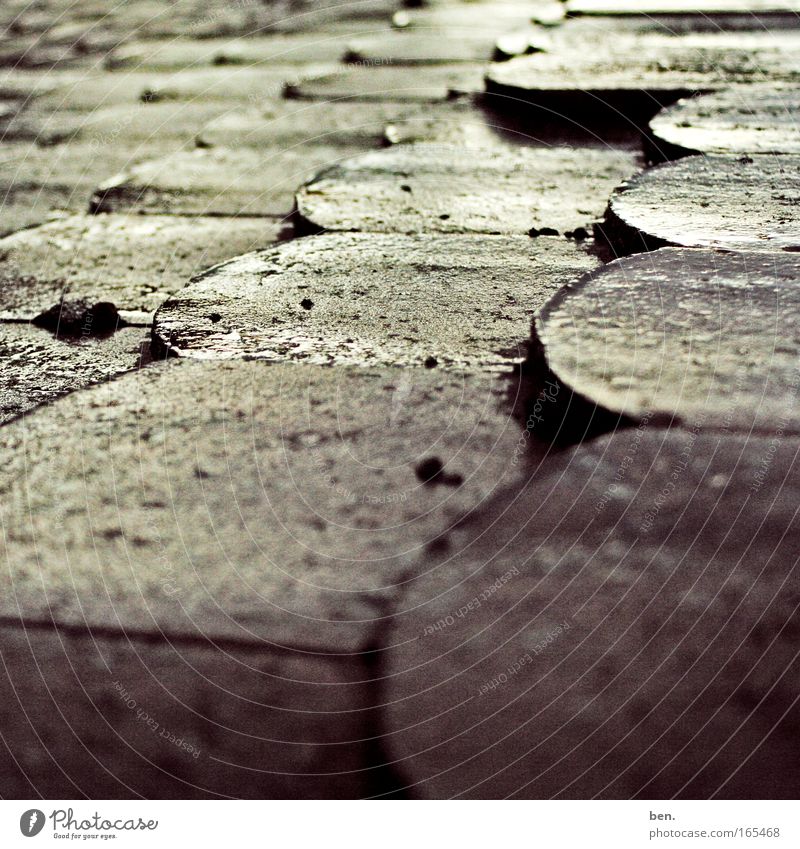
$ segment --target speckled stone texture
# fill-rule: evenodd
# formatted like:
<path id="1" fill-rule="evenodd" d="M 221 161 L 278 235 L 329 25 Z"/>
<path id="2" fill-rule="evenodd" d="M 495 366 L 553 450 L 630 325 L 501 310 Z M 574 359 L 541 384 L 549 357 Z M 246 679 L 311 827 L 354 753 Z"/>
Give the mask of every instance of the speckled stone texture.
<path id="1" fill-rule="evenodd" d="M 787 254 L 734 253 L 699 250 L 664 249 L 611 263 L 562 291 L 536 318 L 536 333 L 550 368 L 564 384 L 596 403 L 635 419 L 649 413 L 664 421 L 680 420 L 690 427 L 697 425 L 720 430 L 767 431 L 779 425 L 784 432 L 800 433 L 795 413 L 800 379 L 798 352 L 800 258 Z"/>
<path id="2" fill-rule="evenodd" d="M 415 615 L 396 617 L 386 660 L 387 745 L 408 793 L 427 798 L 692 798 L 713 794 L 722 798 L 793 798 L 800 788 L 793 744 L 797 712 L 780 721 L 796 696 L 798 604 L 792 534 L 796 533 L 800 443 L 783 435 L 733 437 L 687 430 L 662 431 L 644 417 L 633 427 L 562 454 L 553 465 L 531 465 L 523 481 L 499 498 L 475 521 L 453 532 L 447 554 L 426 558 L 427 572 L 408 590 L 404 608 Z"/>
<path id="3" fill-rule="evenodd" d="M 662 158 L 672 158 L 689 153 L 728 154 L 800 154 L 800 129 L 797 122 L 798 109 L 800 105 L 800 89 L 792 87 L 777 87 L 772 85 L 735 87 L 699 97 L 683 100 L 656 115 L 650 123 L 651 147 L 656 156 Z"/>
<path id="4" fill-rule="evenodd" d="M 5 568 L 0 579 L 0 616 L 64 625 L 160 634 L 166 638 L 240 640 L 334 653 L 363 651 L 378 639 L 420 553 L 477 510 L 498 486 L 515 476 L 520 428 L 510 413 L 514 390 L 498 378 L 426 369 L 337 369 L 251 362 L 207 363 L 175 361 L 143 370 L 64 399 L 0 430 Z M 433 481 L 420 470 L 434 459 L 443 467 Z"/>
<path id="5" fill-rule="evenodd" d="M 10 235 L 0 241 L 0 320 L 32 320 L 63 298 L 111 302 L 126 323 L 150 325 L 155 310 L 169 295 L 182 288 L 190 277 L 211 265 L 228 258 L 231 252 L 244 253 L 276 241 L 282 223 L 261 218 L 184 218 L 177 216 L 152 216 L 100 215 L 70 217 Z"/>
<path id="6" fill-rule="evenodd" d="M 516 237 L 412 236 L 361 234 L 331 234 L 307 238 L 235 259 L 201 275 L 157 311 L 153 334 L 160 347 L 180 356 L 201 359 L 251 358 L 342 365 L 425 365 L 450 368 L 503 370 L 525 358 L 527 335 L 533 313 L 566 283 L 598 262 L 565 239 Z"/>
<path id="7" fill-rule="evenodd" d="M 306 229 L 408 233 L 455 233 L 522 234 L 544 230 L 552 235 L 563 235 L 579 228 L 589 228 L 601 215 L 611 188 L 619 175 L 628 174 L 637 167 L 635 153 L 627 151 L 563 147 L 470 149 L 463 146 L 416 144 L 367 153 L 322 172 L 298 192 L 296 203 L 301 226 Z"/>
<path id="8" fill-rule="evenodd" d="M 800 81 L 800 33 L 792 31 L 691 33 L 677 38 L 664 33 L 618 32 L 606 40 L 590 27 L 584 29 L 572 40 L 568 23 L 563 26 L 563 37 L 556 39 L 550 50 L 492 65 L 486 76 L 486 87 L 499 104 L 506 97 L 509 109 L 518 109 L 522 101 L 580 121 L 599 111 L 615 122 L 653 116 L 659 107 L 696 92 L 721 89 L 735 83 L 783 82 L 794 83 Z"/>
<path id="9" fill-rule="evenodd" d="M 602 230 L 605 237 L 619 254 L 671 245 L 765 252 L 794 252 L 800 250 L 800 235 L 797 224 L 797 206 L 800 199 L 800 155 L 710 155 L 689 157 L 649 169 L 625 182 L 611 197 Z"/>
<path id="10" fill-rule="evenodd" d="M 5 423 L 61 396 L 137 368 L 143 356 L 147 354 L 148 334 L 141 328 L 124 328 L 110 335 L 95 336 L 90 322 L 86 322 L 83 330 L 76 335 L 58 337 L 48 330 L 21 323 L 0 323 L 0 351 L 3 361 L 3 369 L 0 375 L 0 424 Z"/>

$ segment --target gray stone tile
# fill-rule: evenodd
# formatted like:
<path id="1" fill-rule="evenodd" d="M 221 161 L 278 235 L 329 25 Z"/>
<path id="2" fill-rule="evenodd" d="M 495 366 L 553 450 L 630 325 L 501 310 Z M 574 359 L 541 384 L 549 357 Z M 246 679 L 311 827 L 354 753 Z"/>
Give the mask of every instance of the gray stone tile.
<path id="1" fill-rule="evenodd" d="M 498 104 L 506 97 L 509 108 L 519 109 L 520 100 L 580 121 L 598 111 L 611 112 L 617 121 L 653 115 L 659 106 L 696 92 L 715 90 L 738 83 L 797 82 L 800 78 L 800 34 L 794 31 L 754 32 L 709 32 L 675 36 L 662 33 L 619 32 L 604 40 L 602 49 L 598 49 L 598 34 L 585 28 L 570 36 L 571 23 L 559 28 L 550 50 L 492 65 L 487 75 L 486 86 Z"/>
<path id="2" fill-rule="evenodd" d="M 161 139 L 149 143 L 133 140 L 130 147 L 123 144 L 103 144 L 100 140 L 67 142 L 56 146 L 40 146 L 32 142 L 13 142 L 0 146 L 0 196 L 3 212 L 0 234 L 5 235 L 22 228 L 40 224 L 64 214 L 87 211 L 92 194 L 97 186 L 125 168 L 145 158 L 178 149 L 183 143 L 178 139 Z"/>
<path id="3" fill-rule="evenodd" d="M 360 234 L 331 234 L 288 242 L 276 248 L 239 257 L 199 277 L 159 309 L 154 326 L 155 338 L 174 355 L 203 359 L 256 358 L 275 361 L 296 360 L 318 364 L 399 365 L 434 363 L 440 367 L 503 370 L 526 357 L 525 341 L 533 312 L 563 285 L 598 263 L 574 244 L 563 239 L 516 237 L 415 236 Z"/>
<path id="4" fill-rule="evenodd" d="M 800 4 L 794 0 L 643 0 L 583 0 L 568 0 L 566 6 L 567 16 L 690 16 L 694 15 L 706 17 L 736 14 L 748 15 L 793 14 L 800 12 Z"/>
<path id="5" fill-rule="evenodd" d="M 283 101 L 263 105 L 246 110 L 230 111 L 206 124 L 197 135 L 197 145 L 204 147 L 250 148 L 263 151 L 273 147 L 313 142 L 336 146 L 374 148 L 385 144 L 385 126 L 411 117 L 420 120 L 431 113 L 426 105 L 397 102 L 309 102 Z M 453 112 L 450 108 L 442 107 L 448 115 Z M 467 107 L 458 114 L 468 114 Z"/>
<path id="6" fill-rule="evenodd" d="M 101 215 L 70 217 L 8 236 L 0 241 L 0 319 L 31 320 L 65 296 L 69 299 L 112 302 L 126 323 L 149 324 L 155 310 L 167 297 L 182 288 L 194 274 L 235 255 L 264 247 L 277 239 L 281 222 L 262 218 L 184 218 L 176 216 L 151 216 Z"/>
<path id="7" fill-rule="evenodd" d="M 150 103 L 141 102 L 81 110 L 54 108 L 46 99 L 16 114 L 4 124 L 2 136 L 4 141 L 34 141 L 43 146 L 78 140 L 99 145 L 137 148 L 145 144 L 158 144 L 165 139 L 175 139 L 190 145 L 198 131 L 208 122 L 237 108 L 222 101 L 169 101 Z"/>
<path id="8" fill-rule="evenodd" d="M 800 157 L 793 155 L 760 156 L 713 155 L 690 157 L 651 168 L 625 182 L 612 195 L 603 229 L 610 242 L 622 253 L 668 245 L 754 251 L 795 251 L 800 249 L 796 210 L 800 192 Z"/>
<path id="9" fill-rule="evenodd" d="M 314 77 L 308 77 L 286 88 L 286 95 L 292 99 L 315 100 L 391 101 L 437 103 L 453 99 L 458 96 L 483 90 L 483 65 L 446 64 L 414 67 L 370 62 L 360 64 L 345 64 L 338 68 Z"/>
<path id="10" fill-rule="evenodd" d="M 0 323 L 0 350 L 4 363 L 0 383 L 0 424 L 5 423 L 65 394 L 91 385 L 136 368 L 140 360 L 143 348 L 148 342 L 148 335 L 140 328 L 124 328 L 109 336 L 99 337 L 91 334 L 91 323 L 86 322 L 87 333 L 76 338 L 58 338 L 48 330 L 23 323 Z"/>
<path id="11" fill-rule="evenodd" d="M 0 430 L 3 471 L 0 479 L 6 567 L 1 576 L 0 614 L 5 618 L 150 634 L 155 639 L 238 640 L 338 654 L 364 650 L 374 642 L 418 552 L 472 512 L 512 473 L 518 457 L 519 427 L 506 409 L 510 384 L 489 375 L 470 376 L 434 369 L 348 369 L 246 362 L 202 363 L 174 360 L 72 395 Z M 422 471 L 436 461 L 443 473 L 426 483 Z"/>
<path id="12" fill-rule="evenodd" d="M 491 233 L 524 234 L 531 230 L 557 235 L 588 227 L 601 216 L 615 182 L 636 170 L 636 157 L 632 152 L 568 147 L 507 149 L 426 144 L 414 144 L 367 153 L 322 172 L 297 193 L 297 209 L 304 226 L 327 230 L 389 232 Z"/>
<path id="13" fill-rule="evenodd" d="M 289 216 L 296 187 L 319 169 L 337 162 L 355 152 L 346 148 L 316 144 L 312 141 L 308 144 L 297 144 L 281 149 L 269 150 L 215 148 L 181 151 L 137 165 L 98 186 L 91 200 L 91 211 L 186 215 Z"/>
<path id="14" fill-rule="evenodd" d="M 692 430 L 661 431 L 645 418 L 634 427 L 584 445 L 527 470 L 518 484 L 449 536 L 447 552 L 421 559 L 420 574 L 396 609 L 383 660 L 386 743 L 409 794 L 430 798 L 709 798 L 791 798 L 798 790 L 797 756 L 793 746 L 796 717 L 780 722 L 796 697 L 797 592 L 794 587 L 796 508 L 800 484 L 799 441 L 776 433 L 763 437 L 710 435 Z"/>
<path id="15" fill-rule="evenodd" d="M 330 63 L 338 62 L 346 52 L 348 41 L 354 37 L 388 28 L 388 24 L 381 27 L 377 22 L 365 23 L 352 22 L 315 31 L 306 31 L 295 34 L 269 34 L 263 37 L 178 39 L 167 40 L 135 41 L 122 45 L 107 57 L 105 63 L 109 69 L 171 71 L 210 66 L 248 66 L 266 63 L 282 65 Z"/>
<path id="16" fill-rule="evenodd" d="M 793 254 L 734 253 L 679 249 L 665 249 L 613 262 L 560 293 L 536 318 L 536 330 L 550 368 L 564 384 L 594 403 L 636 419 L 649 412 L 663 419 L 678 419 L 690 427 L 698 423 L 721 430 L 766 431 L 779 423 L 785 432 L 797 433 L 798 353 L 798 287 L 800 260 Z"/>
<path id="17" fill-rule="evenodd" d="M 797 125 L 796 116 L 800 102 L 800 90 L 790 87 L 784 88 L 772 85 L 735 87 L 699 97 L 682 100 L 673 106 L 661 111 L 650 123 L 651 142 L 656 156 L 671 158 L 688 153 L 736 153 L 741 154 L 800 153 L 800 132 Z"/>
<path id="18" fill-rule="evenodd" d="M 41 107 L 56 110 L 87 111 L 116 106 L 133 106 L 143 102 L 152 103 L 169 100 L 256 103 L 272 98 L 280 98 L 285 83 L 312 76 L 335 71 L 336 65 L 319 62 L 306 66 L 270 64 L 263 66 L 226 66 L 193 68 L 175 71 L 123 70 L 113 72 L 98 70 L 91 73 L 76 71 L 53 72 L 39 75 L 8 74 L 0 78 L 0 94 L 22 96 L 29 90 L 38 93 L 37 102 Z"/>
<path id="19" fill-rule="evenodd" d="M 352 682 L 369 678 L 360 656 L 336 657 L 275 651 L 268 644 L 222 645 L 200 639 L 195 643 L 146 640 L 131 634 L 109 637 L 102 628 L 91 632 L 13 627 L 0 628 L 4 661 L 0 679 L 0 718 L 6 743 L 1 756 L 5 796 L 25 799 L 40 792 L 46 798 L 215 798 L 356 798 L 368 795 L 376 774 L 372 745 L 372 705 L 367 685 Z"/>

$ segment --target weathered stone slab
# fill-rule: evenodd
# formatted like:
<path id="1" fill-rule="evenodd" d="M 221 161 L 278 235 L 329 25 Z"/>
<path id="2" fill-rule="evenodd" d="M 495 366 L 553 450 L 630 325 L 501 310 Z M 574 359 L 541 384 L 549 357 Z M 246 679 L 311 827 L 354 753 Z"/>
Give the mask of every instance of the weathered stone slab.
<path id="1" fill-rule="evenodd" d="M 433 3 L 416 7 L 412 5 L 396 11 L 392 18 L 392 26 L 408 35 L 429 33 L 462 37 L 474 36 L 492 29 L 495 35 L 525 26 L 533 19 L 551 15 L 554 6 L 559 6 L 558 2 L 545 2 L 537 0 L 534 2 L 519 2 Z"/>
<path id="2" fill-rule="evenodd" d="M 526 357 L 523 343 L 534 311 L 567 282 L 597 262 L 567 240 L 491 237 L 331 234 L 298 240 L 232 260 L 200 276 L 159 309 L 154 325 L 155 339 L 173 354 L 200 359 L 254 358 L 277 361 L 295 360 L 321 364 L 435 365 L 440 367 L 504 369 Z"/>
<path id="3" fill-rule="evenodd" d="M 211 121 L 201 129 L 197 136 L 198 145 L 204 147 L 252 148 L 263 152 L 277 146 L 288 146 L 313 140 L 328 145 L 370 148 L 378 147 L 385 142 L 384 133 L 386 124 L 403 120 L 411 116 L 420 121 L 431 112 L 426 105 L 397 102 L 309 102 L 283 101 L 263 105 L 244 111 L 231 111 Z M 441 105 L 446 114 L 453 114 L 457 105 Z M 458 112 L 462 115 L 469 114 L 467 106 Z"/>
<path id="4" fill-rule="evenodd" d="M 487 74 L 486 86 L 496 102 L 508 97 L 509 109 L 523 101 L 574 118 L 609 109 L 620 117 L 650 117 L 658 108 L 690 94 L 724 88 L 736 83 L 800 82 L 800 35 L 794 31 L 700 33 L 676 37 L 661 33 L 620 32 L 598 44 L 598 34 L 588 41 L 586 27 L 570 40 L 570 23 L 562 27 L 564 35 L 556 39 L 551 52 L 541 52 L 493 65 Z"/>
<path id="5" fill-rule="evenodd" d="M 651 17 L 664 16 L 688 16 L 695 15 L 705 17 L 720 15 L 782 15 L 800 13 L 800 4 L 795 0 L 567 0 L 566 11 L 568 16 L 647 16 Z"/>
<path id="6" fill-rule="evenodd" d="M 735 253 L 679 249 L 665 249 L 613 262 L 566 289 L 545 307 L 536 320 L 536 330 L 550 368 L 564 384 L 595 403 L 634 418 L 650 413 L 692 424 L 700 421 L 710 428 L 767 431 L 779 422 L 785 432 L 800 433 L 796 412 L 799 381 L 797 341 L 800 337 L 800 259 L 792 254 Z"/>
<path id="7" fill-rule="evenodd" d="M 483 67 L 479 65 L 471 66 L 467 64 L 446 64 L 415 67 L 412 74 L 407 66 L 369 63 L 359 64 L 353 63 L 314 77 L 309 77 L 286 86 L 285 93 L 288 98 L 305 100 L 408 101 L 436 103 L 452 99 L 460 95 L 477 92 L 483 90 Z"/>
<path id="8" fill-rule="evenodd" d="M 777 431 L 763 437 L 703 434 L 692 430 L 661 431 L 645 418 L 634 427 L 588 443 L 529 470 L 523 480 L 449 535 L 446 551 L 423 557 L 388 636 L 382 666 L 388 749 L 405 779 L 406 793 L 432 798 L 709 798 L 792 798 L 799 788 L 795 713 L 781 721 L 795 699 L 798 670 L 795 568 L 800 442 Z"/>
<path id="9" fill-rule="evenodd" d="M 340 160 L 354 152 L 346 148 L 318 145 L 310 144 L 268 151 L 245 148 L 234 150 L 226 148 L 197 149 L 179 152 L 135 166 L 100 185 L 92 196 L 90 207 L 93 212 L 119 212 L 184 215 L 289 216 L 294 190 L 317 170 Z"/>
<path id="10" fill-rule="evenodd" d="M 374 700 L 366 683 L 370 676 L 359 656 L 337 657 L 275 651 L 265 644 L 160 643 L 131 635 L 112 637 L 103 631 L 6 628 L 0 629 L 4 662 L 0 678 L 0 714 L 5 744 L 0 760 L 5 798 L 30 798 L 34 790 L 47 798 L 216 798 L 360 798 L 381 790 L 374 745 L 367 741 L 374 735 Z"/>
<path id="11" fill-rule="evenodd" d="M 123 144 L 103 144 L 97 141 L 87 143 L 76 141 L 45 148 L 31 142 L 14 142 L 0 146 L 0 204 L 3 213 L 0 219 L 0 235 L 5 235 L 25 227 L 36 225 L 65 214 L 86 211 L 92 194 L 97 185 L 119 171 L 148 156 L 163 154 L 180 146 L 182 142 L 175 138 L 158 140 L 148 143 L 134 141 L 129 148 Z"/>
<path id="12" fill-rule="evenodd" d="M 670 245 L 756 251 L 800 251 L 797 208 L 800 197 L 800 155 L 758 156 L 713 155 L 691 157 L 657 166 L 633 177 L 616 190 L 611 198 L 603 230 L 609 241 L 621 253 Z"/>
<path id="13" fill-rule="evenodd" d="M 173 71 L 208 66 L 248 66 L 263 63 L 283 65 L 298 64 L 317 64 L 321 62 L 339 62 L 347 48 L 347 42 L 360 32 L 373 32 L 379 27 L 374 22 L 360 25 L 353 23 L 339 27 L 331 26 L 319 31 L 311 31 L 294 34 L 273 34 L 262 37 L 181 39 L 141 41 L 130 42 L 116 49 L 105 59 L 105 66 L 112 70 L 128 69 L 135 70 Z"/>
<path id="14" fill-rule="evenodd" d="M 8 186 L 0 189 L 0 238 L 9 234 L 28 227 L 35 226 L 85 208 L 86 204 L 80 196 L 76 196 L 69 188 L 60 187 L 19 187 Z"/>
<path id="15" fill-rule="evenodd" d="M 95 336 L 91 321 L 87 320 L 84 332 L 74 336 L 58 338 L 48 330 L 21 323 L 0 323 L 0 351 L 3 361 L 3 368 L 0 374 L 0 425 L 60 396 L 91 385 L 136 368 L 140 360 L 143 348 L 148 342 L 146 333 L 140 328 L 124 328 L 108 336 Z"/>
<path id="16" fill-rule="evenodd" d="M 230 111 L 231 107 L 223 101 L 169 101 L 150 103 L 140 102 L 85 110 L 55 109 L 46 99 L 14 115 L 4 126 L 3 141 L 36 141 L 39 145 L 46 146 L 77 140 L 97 145 L 131 148 L 136 148 L 146 143 L 159 145 L 164 139 L 177 139 L 184 143 L 190 143 L 197 133 L 205 124 Z"/>
<path id="17" fill-rule="evenodd" d="M 488 11 L 486 25 L 482 30 L 466 29 L 454 29 L 441 32 L 432 32 L 416 27 L 409 33 L 403 29 L 351 39 L 348 43 L 345 58 L 352 63 L 404 65 L 429 65 L 466 62 L 485 62 L 491 59 L 498 33 L 498 25 L 492 25 Z M 504 32 L 506 27 L 500 23 L 499 32 Z"/>
<path id="18" fill-rule="evenodd" d="M 437 369 L 337 369 L 256 362 L 200 363 L 172 360 L 66 398 L 0 430 L 3 541 L 0 614 L 5 618 L 155 636 L 158 640 L 237 641 L 339 654 L 362 651 L 376 643 L 418 552 L 467 515 L 513 472 L 520 438 L 518 426 L 506 408 L 510 385 L 490 375 L 465 375 Z M 422 481 L 419 468 L 437 460 L 445 470 L 436 480 Z"/>
<path id="19" fill-rule="evenodd" d="M 136 70 L 87 74 L 67 71 L 50 73 L 44 76 L 51 90 L 40 95 L 39 103 L 44 108 L 90 111 L 99 108 L 174 100 L 191 101 L 223 101 L 227 103 L 251 103 L 281 96 L 284 84 L 293 82 L 306 76 L 314 77 L 327 72 L 335 72 L 336 66 L 320 62 L 303 68 L 291 64 L 283 65 L 272 63 L 265 66 L 202 67 L 172 72 Z"/>
<path id="20" fill-rule="evenodd" d="M 305 226 L 324 230 L 390 232 L 497 233 L 557 235 L 588 227 L 600 215 L 615 180 L 637 168 L 635 154 L 625 151 L 562 147 L 509 150 L 427 144 L 399 145 L 387 150 L 370 152 L 322 172 L 297 193 L 298 216 Z"/>
<path id="21" fill-rule="evenodd" d="M 102 216 L 71 217 L 17 233 L 0 240 L 0 319 L 31 320 L 62 298 L 111 302 L 126 323 L 149 324 L 156 308 L 169 296 L 184 286 L 193 275 L 232 256 L 266 246 L 278 238 L 281 223 L 262 218 L 183 218 L 175 216 Z"/>
<path id="22" fill-rule="evenodd" d="M 671 158 L 693 152 L 753 154 L 781 153 L 800 154 L 800 136 L 796 116 L 800 107 L 800 89 L 771 86 L 735 87 L 699 97 L 683 100 L 659 113 L 650 123 L 651 142 L 656 156 Z"/>

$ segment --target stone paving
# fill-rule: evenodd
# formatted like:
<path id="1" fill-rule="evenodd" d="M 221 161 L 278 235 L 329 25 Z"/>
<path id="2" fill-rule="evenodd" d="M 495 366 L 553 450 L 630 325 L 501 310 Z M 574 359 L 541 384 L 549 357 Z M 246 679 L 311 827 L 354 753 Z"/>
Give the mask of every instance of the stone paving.
<path id="1" fill-rule="evenodd" d="M 798 457 L 798 142 L 793 118 L 800 64 L 800 5 L 773 1 L 458 0 L 265 3 L 206 0 L 125 3 L 10 0 L 0 12 L 0 351 L 0 515 L 4 569 L 0 575 L 0 797 L 548 798 L 787 797 L 800 793 L 797 551 Z"/>

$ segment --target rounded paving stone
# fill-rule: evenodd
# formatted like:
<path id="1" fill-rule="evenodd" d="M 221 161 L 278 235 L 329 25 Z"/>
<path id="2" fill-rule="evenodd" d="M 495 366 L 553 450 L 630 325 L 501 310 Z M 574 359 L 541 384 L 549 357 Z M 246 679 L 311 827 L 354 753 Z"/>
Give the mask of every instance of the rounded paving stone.
<path id="1" fill-rule="evenodd" d="M 800 89 L 769 86 L 736 87 L 694 98 L 685 99 L 659 113 L 650 123 L 651 141 L 657 154 L 669 158 L 689 152 L 741 154 L 800 154 L 800 130 L 797 119 L 800 108 Z"/>
<path id="2" fill-rule="evenodd" d="M 516 234 L 545 230 L 556 235 L 588 227 L 601 215 L 615 177 L 630 174 L 637 164 L 633 152 L 563 146 L 528 148 L 419 143 L 397 145 L 388 149 L 366 153 L 321 172 L 298 192 L 296 202 L 300 225 L 311 230 L 361 231 L 407 233 L 493 233 Z M 482 133 L 479 128 L 472 137 L 479 138 Z M 442 125 L 451 125 L 446 117 Z"/>
<path id="3" fill-rule="evenodd" d="M 205 359 L 251 358 L 362 365 L 418 365 L 504 369 L 523 358 L 533 312 L 571 278 L 596 266 L 597 261 L 565 239 L 516 237 L 408 236 L 381 234 L 329 234 L 297 240 L 237 258 L 200 275 L 157 311 L 154 327 L 156 341 L 178 356 Z"/>
<path id="4" fill-rule="evenodd" d="M 690 94 L 721 89 L 737 83 L 800 82 L 800 39 L 795 31 L 753 32 L 705 32 L 676 36 L 663 32 L 615 31 L 611 34 L 595 30 L 593 25 L 578 28 L 572 36 L 569 21 L 554 33 L 550 49 L 492 65 L 486 76 L 486 87 L 498 109 L 504 102 L 508 109 L 518 109 L 522 101 L 580 122 L 598 111 L 619 122 L 631 118 L 652 117 L 659 104 L 666 105 Z"/>
<path id="5" fill-rule="evenodd" d="M 755 437 L 660 429 L 646 416 L 634 427 L 571 449 L 550 465 L 527 468 L 528 482 L 497 495 L 478 516 L 452 533 L 447 553 L 427 557 L 394 616 L 383 668 L 388 752 L 410 795 L 429 798 L 709 798 L 790 798 L 800 790 L 795 718 L 781 721 L 796 699 L 798 675 L 796 561 L 797 504 L 800 493 L 800 440 L 777 433 Z"/>
<path id="6" fill-rule="evenodd" d="M 374 640 L 418 555 L 480 506 L 495 488 L 515 475 L 520 430 L 510 411 L 509 385 L 490 374 L 466 375 L 435 369 L 349 369 L 248 362 L 203 363 L 173 360 L 72 395 L 0 429 L 0 516 L 5 567 L 0 578 L 0 616 L 6 621 L 54 622 L 61 626 L 190 639 L 227 639 L 336 653 L 362 651 Z M 420 468 L 436 463 L 441 473 L 421 480 Z"/>
<path id="7" fill-rule="evenodd" d="M 281 228 L 281 222 L 262 218 L 151 216 L 118 215 L 74 216 L 22 231 L 0 239 L 0 320 L 31 320 L 64 298 L 113 303 L 123 320 L 128 323 L 150 324 L 154 311 L 170 294 L 183 287 L 192 275 L 235 254 L 261 247 L 276 240 Z"/>
<path id="8" fill-rule="evenodd" d="M 568 387 L 599 405 L 634 418 L 647 414 L 720 429 L 765 430 L 779 422 L 784 432 L 800 432 L 796 411 L 800 372 L 798 366 L 800 331 L 800 257 L 787 254 L 734 253 L 679 249 L 665 249 L 613 262 L 563 290 L 536 318 L 535 329 L 551 371 Z"/>
<path id="9" fill-rule="evenodd" d="M 800 156 L 786 155 L 737 156 L 733 155 L 691 156 L 644 171 L 623 184 L 612 195 L 603 228 L 604 235 L 619 254 L 667 246 L 706 247 L 748 251 L 800 251 L 800 220 L 797 212 L 800 199 Z"/>
<path id="10" fill-rule="evenodd" d="M 795 13 L 800 13 L 800 3 L 795 0 L 567 0 L 566 11 L 568 16 L 686 16 L 696 15 L 703 17 L 721 15 L 765 15 Z"/>

